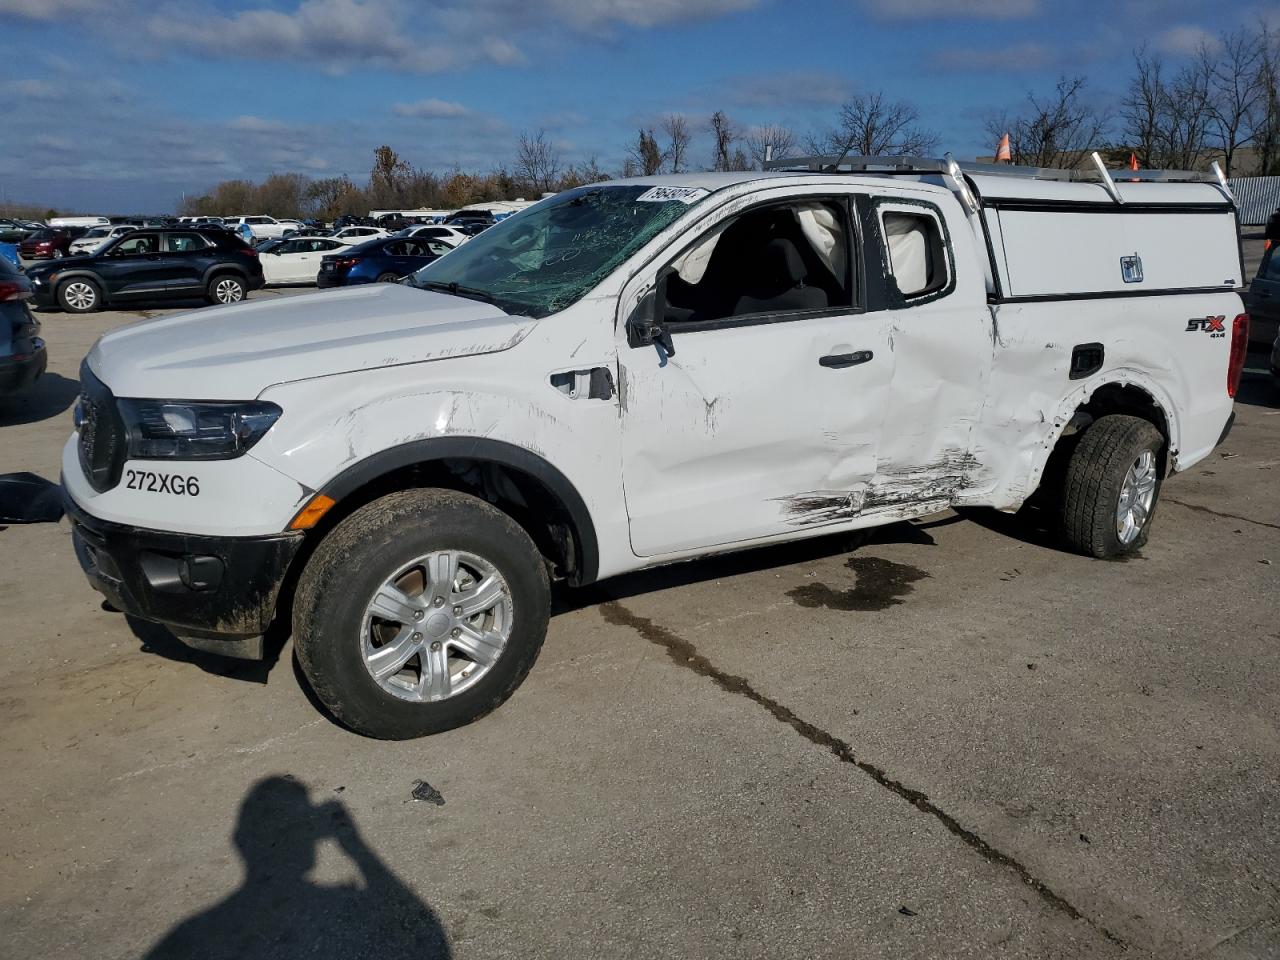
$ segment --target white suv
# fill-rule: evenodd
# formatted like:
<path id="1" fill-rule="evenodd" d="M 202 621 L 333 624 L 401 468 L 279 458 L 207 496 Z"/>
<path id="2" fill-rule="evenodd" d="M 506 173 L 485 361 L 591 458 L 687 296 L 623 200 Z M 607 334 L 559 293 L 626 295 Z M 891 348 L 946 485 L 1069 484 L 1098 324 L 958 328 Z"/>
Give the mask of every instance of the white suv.
<path id="1" fill-rule="evenodd" d="M 1130 553 L 1145 543 L 1163 481 L 1208 454 L 1228 430 L 1247 337 L 1233 201 L 1218 183 L 1085 183 L 958 168 L 951 160 L 916 169 L 714 174 L 624 180 L 562 192 L 491 228 L 402 282 L 219 309 L 214 339 L 204 313 L 173 316 L 107 333 L 85 358 L 77 425 L 61 462 L 77 552 L 91 581 L 120 610 L 167 625 L 190 644 L 235 655 L 259 657 L 269 624 L 291 627 L 300 664 L 319 699 L 352 728 L 375 737 L 406 738 L 448 729 L 482 716 L 511 694 L 532 666 L 547 630 L 552 580 L 575 585 L 692 557 L 898 521 L 968 504 L 1013 511 L 1038 491 L 1072 548 L 1102 558 Z"/>

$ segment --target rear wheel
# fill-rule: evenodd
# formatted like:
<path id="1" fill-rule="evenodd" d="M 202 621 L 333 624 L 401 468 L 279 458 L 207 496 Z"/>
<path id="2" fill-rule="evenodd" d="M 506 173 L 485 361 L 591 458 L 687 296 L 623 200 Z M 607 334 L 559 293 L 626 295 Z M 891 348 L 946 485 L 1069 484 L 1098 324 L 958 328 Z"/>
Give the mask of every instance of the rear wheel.
<path id="1" fill-rule="evenodd" d="M 102 307 L 102 294 L 96 283 L 86 278 L 71 278 L 61 283 L 57 289 L 57 299 L 63 310 L 69 313 L 80 314 L 92 312 Z"/>
<path id="2" fill-rule="evenodd" d="M 244 300 L 247 292 L 243 281 L 238 276 L 223 274 L 213 278 L 210 282 L 207 291 L 207 297 L 213 304 L 230 304 L 239 302 Z"/>
<path id="3" fill-rule="evenodd" d="M 386 283 L 398 281 L 399 277 L 396 273 L 387 272 L 380 275 L 376 278 L 378 283 Z"/>
<path id="4" fill-rule="evenodd" d="M 477 497 L 446 490 L 412 490 L 390 494 L 359 509 L 336 526 L 314 552 L 300 580 L 294 606 L 294 639 L 299 662 L 316 695 L 338 719 L 359 733 L 383 739 L 406 739 L 441 732 L 472 722 L 500 705 L 524 679 L 540 650 L 548 624 L 550 591 L 545 562 L 527 533 L 508 516 Z"/>
<path id="5" fill-rule="evenodd" d="M 1062 530 L 1068 543 L 1077 551 L 1103 559 L 1122 556 L 1140 549 L 1147 541 L 1161 485 L 1160 456 L 1165 440 L 1157 428 L 1146 420 L 1124 415 L 1103 416 L 1085 431 L 1066 466 L 1061 503 Z"/>

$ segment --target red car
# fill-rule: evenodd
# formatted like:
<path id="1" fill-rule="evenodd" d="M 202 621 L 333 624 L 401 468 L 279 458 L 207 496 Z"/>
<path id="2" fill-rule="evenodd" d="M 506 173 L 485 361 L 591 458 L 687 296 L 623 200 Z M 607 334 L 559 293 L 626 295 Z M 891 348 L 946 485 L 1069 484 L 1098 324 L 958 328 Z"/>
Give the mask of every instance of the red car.
<path id="1" fill-rule="evenodd" d="M 59 258 L 67 255 L 71 242 L 86 232 L 86 228 L 46 228 L 35 232 L 19 243 L 18 248 L 20 257 L 24 260 L 29 260 Z"/>

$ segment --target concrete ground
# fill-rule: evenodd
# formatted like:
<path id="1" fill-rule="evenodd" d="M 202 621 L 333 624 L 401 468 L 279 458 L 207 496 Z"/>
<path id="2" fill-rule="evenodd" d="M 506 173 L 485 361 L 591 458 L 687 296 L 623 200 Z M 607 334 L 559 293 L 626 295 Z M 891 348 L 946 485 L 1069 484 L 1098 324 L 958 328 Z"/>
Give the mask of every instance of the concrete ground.
<path id="1" fill-rule="evenodd" d="M 0 528 L 0 925 L 4 956 L 21 957 L 531 957 L 1252 958 L 1280 956 L 1280 394 L 1252 358 L 1230 440 L 1206 462 L 1168 482 L 1150 545 L 1131 563 L 1103 563 L 1067 554 L 1009 517 L 978 512 L 895 525 L 856 550 L 838 537 L 697 563 L 561 594 L 542 657 L 514 699 L 477 725 L 407 744 L 364 740 L 334 725 L 307 697 L 287 646 L 272 664 L 245 664 L 190 652 L 161 630 L 104 610 L 74 562 L 66 523 Z M 55 480 L 80 358 L 99 334 L 139 316 L 115 312 L 81 318 L 44 313 L 52 369 L 32 397 L 0 405 L 0 472 L 30 470 Z M 444 805 L 409 800 L 418 779 L 442 793 Z"/>

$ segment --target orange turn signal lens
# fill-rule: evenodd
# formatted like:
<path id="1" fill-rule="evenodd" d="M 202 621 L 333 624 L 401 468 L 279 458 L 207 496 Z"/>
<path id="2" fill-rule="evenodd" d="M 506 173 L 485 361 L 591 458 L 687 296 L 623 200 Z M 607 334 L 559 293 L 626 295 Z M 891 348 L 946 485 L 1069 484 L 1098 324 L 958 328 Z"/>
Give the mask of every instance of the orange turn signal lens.
<path id="1" fill-rule="evenodd" d="M 335 500 L 323 494 L 316 494 L 296 516 L 288 528 L 294 530 L 302 530 L 311 529 L 335 504 Z"/>

